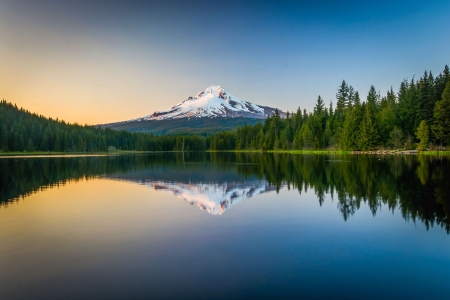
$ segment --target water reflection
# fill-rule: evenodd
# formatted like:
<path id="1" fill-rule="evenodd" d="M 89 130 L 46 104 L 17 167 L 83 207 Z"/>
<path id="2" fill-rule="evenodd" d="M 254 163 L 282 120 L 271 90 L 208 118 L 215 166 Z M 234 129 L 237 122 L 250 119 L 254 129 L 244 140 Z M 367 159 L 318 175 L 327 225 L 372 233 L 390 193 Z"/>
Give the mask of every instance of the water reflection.
<path id="1" fill-rule="evenodd" d="M 347 156 L 227 153 L 199 153 L 177 154 L 167 153 L 166 154 L 105 157 L 62 158 L 32 159 L 0 159 L 0 202 L 4 205 L 46 188 L 61 185 L 73 180 L 98 178 L 99 177 L 143 183 L 156 189 L 170 191 L 179 197 L 213 214 L 222 214 L 226 209 L 247 198 L 273 190 L 278 191 L 282 188 L 295 189 L 300 193 L 313 189 L 320 205 L 326 201 L 337 201 L 337 209 L 346 221 L 364 205 L 368 206 L 374 216 L 384 205 L 391 210 L 399 209 L 406 220 L 422 221 L 428 228 L 436 224 L 450 231 L 449 221 L 450 211 L 450 162 L 448 158 L 423 156 Z"/>
<path id="2" fill-rule="evenodd" d="M 269 186 L 267 183 L 259 181 L 239 182 L 211 183 L 184 183 L 156 181 L 145 183 L 156 190 L 170 191 L 179 198 L 188 202 L 213 215 L 221 215 L 232 206 L 244 200 L 262 193 L 275 190 L 274 188 Z"/>

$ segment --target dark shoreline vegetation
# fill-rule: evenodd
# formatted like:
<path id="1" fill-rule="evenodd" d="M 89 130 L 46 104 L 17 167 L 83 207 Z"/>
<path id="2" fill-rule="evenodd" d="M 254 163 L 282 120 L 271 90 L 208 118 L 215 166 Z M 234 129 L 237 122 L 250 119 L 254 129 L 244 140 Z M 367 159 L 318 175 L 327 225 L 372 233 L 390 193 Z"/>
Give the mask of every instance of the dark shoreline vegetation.
<path id="1" fill-rule="evenodd" d="M 438 225 L 450 233 L 450 181 L 445 179 L 450 177 L 450 161 L 445 157 L 418 156 L 346 155 L 297 155 L 270 153 L 214 153 L 186 152 L 188 153 L 166 153 L 116 156 L 31 158 L 5 159 L 0 160 L 0 205 L 7 206 L 20 200 L 33 193 L 54 187 L 62 186 L 72 181 L 87 180 L 98 178 L 126 179 L 134 174 L 141 174 L 144 180 L 163 180 L 159 177 L 162 173 L 173 182 L 204 182 L 206 177 L 211 182 L 218 180 L 214 174 L 229 174 L 220 180 L 243 180 L 254 179 L 265 180 L 278 191 L 283 187 L 296 190 L 300 193 L 313 189 L 321 206 L 324 201 L 336 201 L 338 209 L 344 220 L 348 219 L 364 205 L 368 206 L 374 216 L 386 204 L 391 212 L 398 208 L 405 220 L 423 222 L 427 228 Z M 204 169 L 211 164 L 214 169 Z"/>
<path id="2" fill-rule="evenodd" d="M 284 150 L 379 151 L 390 149 L 446 150 L 450 143 L 450 72 L 447 64 L 443 72 L 436 77 L 426 70 L 420 79 L 403 80 L 397 95 L 391 88 L 384 97 L 372 85 L 365 101 L 361 101 L 359 94 L 352 86 L 343 81 L 336 94 L 336 109 L 332 103 L 326 108 L 323 99 L 319 96 L 313 112 L 308 112 L 299 108 L 296 113 L 289 113 L 285 119 L 281 118 L 277 112 L 262 123 L 242 126 L 233 131 L 225 131 L 207 136 L 195 135 L 156 135 L 104 129 L 94 126 L 72 124 L 31 113 L 4 100 L 0 101 L 0 152 L 49 152 L 91 153 L 106 152 L 112 149 L 140 151 L 195 151 L 218 150 L 248 150 L 273 151 Z"/>

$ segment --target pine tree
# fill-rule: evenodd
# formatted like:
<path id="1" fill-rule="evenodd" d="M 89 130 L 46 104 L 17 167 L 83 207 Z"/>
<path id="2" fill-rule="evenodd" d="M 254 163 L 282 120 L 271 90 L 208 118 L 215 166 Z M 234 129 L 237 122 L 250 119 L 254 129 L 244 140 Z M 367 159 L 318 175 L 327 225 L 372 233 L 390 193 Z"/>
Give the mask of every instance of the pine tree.
<path id="1" fill-rule="evenodd" d="M 331 119 L 329 118 L 326 122 L 325 131 L 324 131 L 322 144 L 324 148 L 329 148 L 332 143 L 332 134 L 331 123 Z"/>
<path id="2" fill-rule="evenodd" d="M 27 142 L 26 149 L 27 152 L 33 152 L 34 150 L 34 148 L 33 143 L 31 138 L 29 138 Z"/>
<path id="3" fill-rule="evenodd" d="M 353 133 L 354 135 L 355 129 L 355 121 L 354 110 L 352 109 L 353 110 L 347 112 L 343 126 L 343 128 L 339 141 L 339 148 L 345 150 L 353 150 L 354 146 Z"/>
<path id="4" fill-rule="evenodd" d="M 40 147 L 41 150 L 45 151 L 49 151 L 50 149 L 49 142 L 50 144 L 50 135 L 49 130 L 46 129 L 44 132 L 42 140 Z"/>
<path id="5" fill-rule="evenodd" d="M 302 134 L 303 146 L 303 148 L 307 149 L 311 149 L 313 146 L 314 141 L 314 137 L 313 133 L 307 124 L 305 124 L 304 127 Z"/>
<path id="6" fill-rule="evenodd" d="M 429 129 L 427 124 L 425 120 L 422 120 L 420 123 L 419 127 L 417 129 L 416 136 L 419 140 L 420 141 L 417 145 L 417 149 L 421 151 L 427 149 L 429 145 Z"/>
<path id="7" fill-rule="evenodd" d="M 356 91 L 353 100 L 354 98 L 353 104 L 356 105 L 360 105 L 361 103 L 360 97 L 358 91 Z"/>
<path id="8" fill-rule="evenodd" d="M 349 87 L 345 81 L 346 80 L 343 80 L 336 94 L 337 103 L 336 106 L 336 115 L 337 113 L 339 118 L 343 118 L 344 116 L 344 110 L 348 107 L 349 93 Z"/>
<path id="9" fill-rule="evenodd" d="M 290 149 L 291 131 L 291 130 L 290 126 L 286 126 L 282 131 L 280 135 L 280 147 L 283 149 Z"/>
<path id="10" fill-rule="evenodd" d="M 314 115 L 318 116 L 322 116 L 324 113 L 324 102 L 320 95 L 319 95 L 315 106 L 314 109 Z"/>
<path id="11" fill-rule="evenodd" d="M 340 148 L 346 150 L 354 150 L 358 149 L 357 142 L 358 137 L 361 125 L 363 120 L 364 114 L 364 109 L 359 102 L 355 102 L 355 104 L 351 110 L 347 112 L 340 141 Z"/>
<path id="12" fill-rule="evenodd" d="M 358 136 L 357 145 L 360 150 L 372 150 L 377 145 L 378 137 L 378 133 L 372 117 L 371 110 L 368 102 L 365 106 L 365 112 L 364 116 Z"/>
<path id="13" fill-rule="evenodd" d="M 303 119 L 302 118 L 302 112 L 300 107 L 298 107 L 297 111 L 294 116 L 293 119 L 294 119 L 293 124 L 293 131 L 295 132 L 301 128 Z"/>
<path id="14" fill-rule="evenodd" d="M 419 81 L 420 100 L 419 103 L 419 114 L 420 120 L 425 120 L 429 124 L 433 124 L 433 114 L 435 103 L 437 99 L 434 98 L 434 80 L 433 76 L 431 72 L 428 74 L 426 70 L 423 76 Z"/>
<path id="15" fill-rule="evenodd" d="M 435 120 L 432 126 L 432 130 L 436 138 L 440 141 L 441 145 L 443 144 L 450 145 L 450 81 L 446 83 L 446 87 L 442 95 L 442 100 L 436 102 L 434 110 L 434 116 Z"/>
<path id="16" fill-rule="evenodd" d="M 357 93 L 351 85 L 349 86 L 349 90 L 347 102 L 347 109 L 351 109 L 354 105 L 356 100 L 356 97 Z"/>
<path id="17" fill-rule="evenodd" d="M 5 151 L 8 147 L 8 131 L 6 126 L 7 125 L 3 123 L 0 128 L 0 150 Z"/>
<path id="18" fill-rule="evenodd" d="M 386 97 L 382 97 L 380 102 L 379 115 L 379 126 L 380 140 L 382 144 L 387 145 L 389 142 L 390 137 L 390 133 L 393 129 L 396 123 L 396 117 L 395 113 L 396 107 L 396 98 L 392 88 L 388 91 Z"/>
<path id="19" fill-rule="evenodd" d="M 24 150 L 20 148 L 20 137 L 18 132 L 17 131 L 13 133 L 13 140 L 12 151 L 21 151 Z"/>
<path id="20" fill-rule="evenodd" d="M 390 133 L 390 145 L 395 149 L 400 149 L 402 145 L 403 139 L 403 135 L 402 130 L 395 126 L 393 130 Z"/>
<path id="21" fill-rule="evenodd" d="M 372 112 L 376 112 L 379 102 L 378 100 L 379 98 L 374 86 L 372 85 L 371 84 L 367 97 L 367 103 L 369 107 Z"/>

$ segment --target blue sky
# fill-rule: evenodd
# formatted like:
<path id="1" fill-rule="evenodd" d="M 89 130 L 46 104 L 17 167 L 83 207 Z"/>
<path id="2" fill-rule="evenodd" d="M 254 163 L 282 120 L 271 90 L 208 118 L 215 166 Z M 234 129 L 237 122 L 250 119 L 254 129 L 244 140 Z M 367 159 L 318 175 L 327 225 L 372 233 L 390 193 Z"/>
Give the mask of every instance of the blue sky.
<path id="1" fill-rule="evenodd" d="M 319 94 L 328 101 L 335 101 L 335 93 L 343 78 L 365 98 L 371 84 L 383 94 L 392 86 L 396 90 L 403 79 L 421 76 L 425 70 L 431 70 L 436 76 L 450 61 L 450 38 L 448 22 L 450 15 L 450 1 L 245 1 L 118 1 L 17 1 L 3 0 L 0 4 L 0 34 L 3 38 L 0 49 L 3 71 L 0 75 L 0 97 L 41 114 L 74 122 L 94 124 L 129 119 L 169 108 L 210 85 L 220 85 L 243 100 L 291 111 L 299 107 L 311 110 Z"/>

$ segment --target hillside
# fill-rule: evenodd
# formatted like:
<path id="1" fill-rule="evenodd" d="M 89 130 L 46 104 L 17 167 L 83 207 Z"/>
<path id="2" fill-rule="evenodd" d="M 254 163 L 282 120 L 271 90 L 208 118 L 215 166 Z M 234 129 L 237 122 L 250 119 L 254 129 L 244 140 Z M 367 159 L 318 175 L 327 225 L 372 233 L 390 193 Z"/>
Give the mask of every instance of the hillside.
<path id="1" fill-rule="evenodd" d="M 188 97 L 184 100 L 170 109 L 165 111 L 157 111 L 152 114 L 131 120 L 97 125 L 103 128 L 110 128 L 116 130 L 126 130 L 130 132 L 137 132 L 159 134 L 194 134 L 207 135 L 219 132 L 225 130 L 232 130 L 245 124 L 250 125 L 258 124 L 258 120 L 264 120 L 275 113 L 276 108 L 269 107 L 256 104 L 245 101 L 231 94 L 220 86 L 210 86 L 196 95 Z M 283 118 L 287 115 L 282 111 L 278 110 L 279 115 Z"/>
<path id="2" fill-rule="evenodd" d="M 240 117 L 238 118 L 195 118 L 191 119 L 187 118 L 162 120 L 150 120 L 125 122 L 101 125 L 102 128 L 109 128 L 117 130 L 125 130 L 131 132 L 150 133 L 158 135 L 173 135 L 177 134 L 200 135 L 208 135 L 223 131 L 233 130 L 239 126 L 248 125 L 254 125 L 260 122 L 264 122 L 264 120 L 252 118 L 246 118 Z"/>

